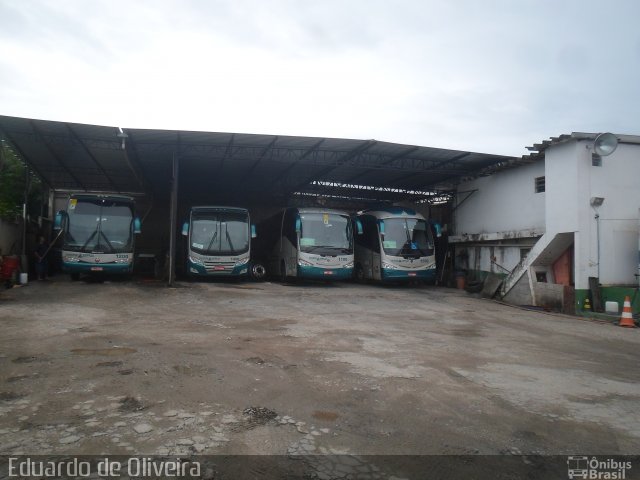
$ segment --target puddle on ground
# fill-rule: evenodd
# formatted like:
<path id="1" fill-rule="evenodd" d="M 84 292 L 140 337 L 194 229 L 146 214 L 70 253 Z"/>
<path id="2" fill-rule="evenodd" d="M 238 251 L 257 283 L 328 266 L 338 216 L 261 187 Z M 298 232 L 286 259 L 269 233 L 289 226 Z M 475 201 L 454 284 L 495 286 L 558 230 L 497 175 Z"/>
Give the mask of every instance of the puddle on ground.
<path id="1" fill-rule="evenodd" d="M 10 391 L 8 392 L 0 392 L 0 401 L 12 401 L 20 399 L 26 396 L 26 394 L 17 393 L 15 392 Z"/>
<path id="2" fill-rule="evenodd" d="M 193 365 L 173 365 L 173 370 L 182 375 L 189 376 L 197 376 L 217 374 L 217 371 L 215 368 L 203 366 L 204 365 L 191 364 Z"/>
<path id="3" fill-rule="evenodd" d="M 129 354 L 137 352 L 137 350 L 132 348 L 126 347 L 111 347 L 113 348 L 91 349 L 82 348 L 78 349 L 72 349 L 71 352 L 76 355 L 92 355 L 113 356 L 117 356 Z"/>
<path id="4" fill-rule="evenodd" d="M 314 411 L 311 416 L 319 420 L 329 421 L 333 421 L 337 419 L 339 415 L 338 413 L 329 411 Z"/>
<path id="5" fill-rule="evenodd" d="M 32 363 L 43 359 L 36 357 L 38 356 L 22 356 L 16 358 L 11 361 L 14 363 L 22 364 L 25 363 Z"/>
<path id="6" fill-rule="evenodd" d="M 85 327 L 87 326 L 83 327 L 69 329 L 67 330 L 71 333 L 75 332 L 82 333 L 93 333 L 96 331 L 90 327 Z"/>
<path id="7" fill-rule="evenodd" d="M 115 367 L 122 366 L 124 362 L 120 361 L 109 361 L 107 362 L 100 362 L 95 365 L 97 367 Z"/>
<path id="8" fill-rule="evenodd" d="M 10 377 L 6 379 L 7 384 L 8 383 L 13 383 L 22 381 L 33 377 L 34 378 L 38 377 L 40 375 L 37 373 L 34 374 L 30 375 L 19 375 Z"/>
<path id="9" fill-rule="evenodd" d="M 458 328 L 452 329 L 449 333 L 455 336 L 470 338 L 475 338 L 484 336 L 478 328 L 467 328 L 461 327 L 463 328 Z"/>

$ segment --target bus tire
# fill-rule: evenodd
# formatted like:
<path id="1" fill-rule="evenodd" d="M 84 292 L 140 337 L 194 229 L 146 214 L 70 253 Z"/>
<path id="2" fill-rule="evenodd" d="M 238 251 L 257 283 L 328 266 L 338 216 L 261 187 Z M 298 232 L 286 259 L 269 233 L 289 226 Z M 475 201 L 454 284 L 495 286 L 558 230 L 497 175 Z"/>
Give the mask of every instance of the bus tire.
<path id="1" fill-rule="evenodd" d="M 266 269 L 264 265 L 260 262 L 256 262 L 252 264 L 250 272 L 251 278 L 257 281 L 262 281 L 265 279 L 266 275 Z"/>
<path id="2" fill-rule="evenodd" d="M 71 281 L 78 281 L 80 278 L 80 274 L 78 273 L 71 273 L 70 276 Z"/>

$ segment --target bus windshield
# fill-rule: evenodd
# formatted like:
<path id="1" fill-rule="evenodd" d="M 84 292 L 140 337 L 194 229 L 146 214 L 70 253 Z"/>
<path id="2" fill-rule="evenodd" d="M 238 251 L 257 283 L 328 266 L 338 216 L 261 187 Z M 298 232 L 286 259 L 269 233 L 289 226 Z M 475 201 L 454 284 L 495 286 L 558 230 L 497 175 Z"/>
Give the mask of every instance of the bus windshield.
<path id="1" fill-rule="evenodd" d="M 132 207 L 129 202 L 102 198 L 88 199 L 81 199 L 71 198 L 67 209 L 68 221 L 64 241 L 64 249 L 83 252 L 123 253 L 132 251 L 132 226 L 133 216 Z"/>
<path id="2" fill-rule="evenodd" d="M 249 221 L 247 213 L 227 212 L 199 212 L 192 214 L 191 221 L 190 246 L 192 250 L 202 254 L 213 255 L 225 254 L 234 255 L 247 252 L 249 248 Z"/>
<path id="3" fill-rule="evenodd" d="M 433 255 L 433 245 L 432 236 L 425 221 L 421 219 L 405 218 L 384 219 L 385 234 L 381 237 L 384 251 L 387 255 L 416 257 Z"/>
<path id="4" fill-rule="evenodd" d="M 321 253 L 323 250 L 332 253 L 343 253 L 348 254 L 353 252 L 351 225 L 350 219 L 345 215 L 326 213 L 304 213 L 300 215 L 302 229 L 300 236 L 300 251 L 307 253 Z"/>

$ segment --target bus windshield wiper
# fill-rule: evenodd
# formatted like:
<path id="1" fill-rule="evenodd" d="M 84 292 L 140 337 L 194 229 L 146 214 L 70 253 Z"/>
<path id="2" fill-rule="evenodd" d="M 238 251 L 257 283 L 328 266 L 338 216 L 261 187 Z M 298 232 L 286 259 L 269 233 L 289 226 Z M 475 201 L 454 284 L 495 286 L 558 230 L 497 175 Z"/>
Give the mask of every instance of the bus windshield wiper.
<path id="1" fill-rule="evenodd" d="M 234 249 L 230 234 L 229 233 L 227 228 L 225 228 L 226 237 L 229 244 L 229 245 L 231 252 L 235 252 L 235 249 Z"/>
<path id="2" fill-rule="evenodd" d="M 210 242 L 209 243 L 207 249 L 207 251 L 210 251 L 213 244 L 217 237 L 218 231 L 216 230 L 213 235 Z"/>
<path id="3" fill-rule="evenodd" d="M 111 252 L 114 252 L 115 250 L 111 243 L 107 237 L 101 229 L 100 231 L 100 235 L 103 237 L 107 244 Z"/>
<path id="4" fill-rule="evenodd" d="M 91 234 L 87 240 L 79 250 L 84 252 L 87 246 L 91 240 L 95 237 L 98 232 L 98 226 L 96 226 L 96 228 L 92 234 Z"/>

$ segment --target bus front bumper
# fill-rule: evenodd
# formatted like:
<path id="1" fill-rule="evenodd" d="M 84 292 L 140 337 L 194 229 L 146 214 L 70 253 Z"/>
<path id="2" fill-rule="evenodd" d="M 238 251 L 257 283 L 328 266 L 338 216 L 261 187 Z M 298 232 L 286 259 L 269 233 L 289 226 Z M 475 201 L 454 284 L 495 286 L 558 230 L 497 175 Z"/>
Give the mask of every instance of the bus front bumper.
<path id="1" fill-rule="evenodd" d="M 382 268 L 382 281 L 410 281 L 415 280 L 428 281 L 435 281 L 436 277 L 436 269 L 418 270 L 410 270 L 392 269 Z"/>
<path id="2" fill-rule="evenodd" d="M 188 271 L 189 275 L 207 277 L 220 277 L 224 276 L 237 277 L 247 276 L 249 271 L 249 264 L 247 263 L 239 266 L 235 266 L 231 269 L 217 270 L 207 270 L 204 265 L 198 264 L 188 261 Z"/>
<path id="3" fill-rule="evenodd" d="M 343 280 L 352 278 L 353 268 L 326 268 L 311 266 L 304 266 L 298 265 L 298 277 L 311 279 L 334 280 Z"/>
<path id="4" fill-rule="evenodd" d="M 128 274 L 132 273 L 133 268 L 132 264 L 125 263 L 123 264 L 118 264 L 114 263 L 106 264 L 72 263 L 63 262 L 62 266 L 62 270 L 64 273 L 79 274 Z"/>

